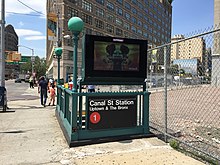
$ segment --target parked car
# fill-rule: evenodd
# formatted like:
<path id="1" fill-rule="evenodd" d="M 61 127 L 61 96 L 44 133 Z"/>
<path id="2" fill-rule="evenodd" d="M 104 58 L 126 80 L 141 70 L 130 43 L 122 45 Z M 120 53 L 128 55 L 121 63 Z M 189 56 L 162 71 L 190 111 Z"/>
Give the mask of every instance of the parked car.
<path id="1" fill-rule="evenodd" d="M 21 83 L 22 82 L 20 78 L 16 78 L 15 81 L 15 83 Z"/>
<path id="2" fill-rule="evenodd" d="M 153 78 L 152 80 L 148 79 L 145 79 L 146 85 L 147 89 L 148 88 L 156 87 L 156 80 Z"/>

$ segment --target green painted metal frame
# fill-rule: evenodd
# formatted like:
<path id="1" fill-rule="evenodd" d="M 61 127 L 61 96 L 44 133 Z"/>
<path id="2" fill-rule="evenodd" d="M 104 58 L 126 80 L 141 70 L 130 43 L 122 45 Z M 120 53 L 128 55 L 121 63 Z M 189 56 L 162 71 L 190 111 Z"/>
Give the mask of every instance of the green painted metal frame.
<path id="1" fill-rule="evenodd" d="M 149 97 L 150 93 L 146 91 L 138 92 L 97 92 L 93 93 L 81 92 L 81 90 L 78 92 L 72 91 L 68 89 L 62 88 L 64 87 L 58 85 L 58 94 L 57 96 L 59 101 L 56 108 L 57 117 L 59 117 L 60 122 L 64 128 L 67 135 L 67 139 L 70 143 L 75 141 L 86 140 L 109 137 L 113 137 L 129 135 L 145 135 L 150 134 L 149 129 Z M 139 106 L 139 117 L 139 123 L 136 127 L 122 128 L 107 129 L 99 130 L 91 130 L 87 129 L 86 123 L 84 130 L 82 127 L 83 114 L 82 109 L 82 97 L 95 96 L 135 96 L 133 95 L 139 96 L 143 96 L 143 99 L 139 98 L 140 103 L 138 104 Z M 88 123 L 89 119 L 86 111 L 85 118 L 85 122 Z M 141 109 L 142 111 L 142 118 L 141 115 Z M 88 107 L 85 108 L 88 109 Z M 145 86 L 144 89 L 145 91 Z"/>

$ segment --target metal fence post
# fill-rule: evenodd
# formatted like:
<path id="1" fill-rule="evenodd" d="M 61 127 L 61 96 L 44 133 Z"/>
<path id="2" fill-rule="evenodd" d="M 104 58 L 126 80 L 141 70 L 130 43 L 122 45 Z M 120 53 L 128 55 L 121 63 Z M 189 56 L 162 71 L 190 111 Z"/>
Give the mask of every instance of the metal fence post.
<path id="1" fill-rule="evenodd" d="M 164 139 L 166 143 L 167 141 L 167 46 L 165 46 L 164 49 L 164 130 L 165 128 Z"/>

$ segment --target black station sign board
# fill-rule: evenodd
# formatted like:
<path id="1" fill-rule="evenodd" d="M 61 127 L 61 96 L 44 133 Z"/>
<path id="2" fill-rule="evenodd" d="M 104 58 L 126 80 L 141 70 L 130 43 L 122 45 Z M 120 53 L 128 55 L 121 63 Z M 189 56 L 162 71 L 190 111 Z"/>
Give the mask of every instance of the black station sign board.
<path id="1" fill-rule="evenodd" d="M 135 127 L 137 124 L 137 96 L 91 96 L 93 97 L 88 97 L 88 111 L 89 117 L 88 128 L 92 130 L 101 129 L 117 128 L 126 127 Z"/>

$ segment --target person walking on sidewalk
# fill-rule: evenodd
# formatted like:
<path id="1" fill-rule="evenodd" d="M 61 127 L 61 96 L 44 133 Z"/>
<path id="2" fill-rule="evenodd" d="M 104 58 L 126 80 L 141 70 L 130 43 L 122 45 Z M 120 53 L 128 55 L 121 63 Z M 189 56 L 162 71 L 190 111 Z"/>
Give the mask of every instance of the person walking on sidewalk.
<path id="1" fill-rule="evenodd" d="M 54 105 L 55 101 L 55 97 L 56 95 L 54 87 L 55 89 L 55 85 L 53 84 L 49 89 L 50 97 L 50 101 L 48 105 L 49 107 L 51 104 L 51 102 L 54 107 L 55 103 Z"/>
<path id="2" fill-rule="evenodd" d="M 34 88 L 34 81 L 33 76 L 30 76 L 29 80 L 30 88 Z"/>
<path id="3" fill-rule="evenodd" d="M 43 105 L 45 107 L 46 106 L 47 96 L 48 87 L 48 83 L 43 76 L 40 78 L 40 79 L 38 87 L 38 93 L 40 93 L 40 97 L 41 105 Z"/>

